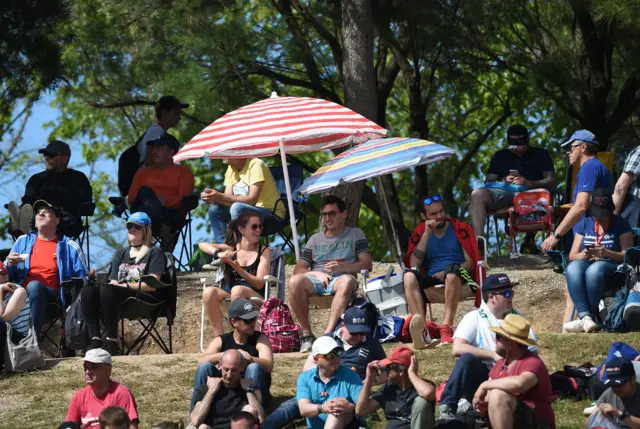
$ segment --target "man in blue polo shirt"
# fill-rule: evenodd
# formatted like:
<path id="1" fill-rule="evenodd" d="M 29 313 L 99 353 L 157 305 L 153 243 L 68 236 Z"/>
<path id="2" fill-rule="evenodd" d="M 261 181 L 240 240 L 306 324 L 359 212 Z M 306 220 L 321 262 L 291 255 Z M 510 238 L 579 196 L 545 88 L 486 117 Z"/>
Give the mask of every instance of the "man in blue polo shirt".
<path id="1" fill-rule="evenodd" d="M 359 421 L 355 416 L 355 404 L 362 388 L 362 382 L 357 373 L 340 363 L 340 359 L 343 349 L 334 339 L 328 336 L 320 336 L 312 345 L 312 354 L 317 367 L 304 372 L 297 379 L 297 400 L 301 415 L 306 418 L 307 426 L 313 429 L 323 428 L 327 425 L 333 428 L 359 428 Z"/>
<path id="2" fill-rule="evenodd" d="M 613 191 L 614 187 L 613 177 L 605 165 L 597 158 L 598 142 L 595 135 L 589 131 L 584 129 L 574 132 L 570 139 L 560 146 L 566 148 L 570 164 L 579 169 L 574 188 L 573 199 L 573 205 L 555 231 L 547 237 L 542 246 L 544 252 L 550 250 L 558 244 L 561 237 L 568 233 L 584 216 L 590 205 L 592 192 L 598 188 L 606 188 Z"/>
<path id="3" fill-rule="evenodd" d="M 366 313 L 363 309 L 356 307 L 349 307 L 342 316 L 343 324 L 332 334 L 325 334 L 326 337 L 333 338 L 340 347 L 344 350 L 340 359 L 340 364 L 356 372 L 362 381 L 365 377 L 367 367 L 370 362 L 386 359 L 386 355 L 380 343 L 371 335 L 369 326 L 365 323 Z M 275 429 L 283 427 L 287 424 L 301 417 L 296 397 L 284 401 L 273 413 L 268 416 L 263 425 L 263 429 Z M 315 368 L 316 362 L 313 355 L 309 355 L 303 369 L 305 371 Z"/>

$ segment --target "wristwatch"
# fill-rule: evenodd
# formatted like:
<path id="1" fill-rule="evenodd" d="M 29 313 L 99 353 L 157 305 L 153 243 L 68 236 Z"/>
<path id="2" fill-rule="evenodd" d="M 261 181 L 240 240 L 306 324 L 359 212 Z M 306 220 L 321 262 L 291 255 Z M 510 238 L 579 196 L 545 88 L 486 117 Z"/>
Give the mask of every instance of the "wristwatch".
<path id="1" fill-rule="evenodd" d="M 317 408 L 318 414 L 322 414 L 323 412 L 322 408 L 322 404 L 317 404 Z"/>
<path id="2" fill-rule="evenodd" d="M 559 240 L 561 237 L 560 233 L 559 235 L 555 230 L 552 235 L 555 238 Z"/>
<path id="3" fill-rule="evenodd" d="M 618 416 L 618 420 L 622 421 L 631 415 L 630 414 L 627 410 L 623 410 L 625 411 L 619 411 Z"/>

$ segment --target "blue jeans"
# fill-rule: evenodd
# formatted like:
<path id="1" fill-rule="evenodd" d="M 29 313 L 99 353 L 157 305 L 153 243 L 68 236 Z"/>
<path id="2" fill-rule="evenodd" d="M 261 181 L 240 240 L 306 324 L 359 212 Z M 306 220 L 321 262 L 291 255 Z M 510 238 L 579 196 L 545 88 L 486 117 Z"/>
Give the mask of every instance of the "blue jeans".
<path id="1" fill-rule="evenodd" d="M 229 207 L 216 204 L 211 204 L 208 209 L 208 215 L 210 223 L 212 227 L 214 240 L 216 244 L 224 244 L 225 242 L 226 232 L 227 226 L 230 221 L 238 218 L 244 211 L 252 211 L 257 213 L 262 218 L 271 213 L 273 209 L 269 209 L 257 207 L 247 204 L 235 202 Z"/>
<path id="2" fill-rule="evenodd" d="M 440 404 L 447 405 L 455 411 L 459 400 L 464 397 L 471 402 L 479 386 L 489 378 L 489 370 L 481 360 L 471 353 L 463 353 L 457 361 L 442 392 Z"/>
<path id="3" fill-rule="evenodd" d="M 598 305 L 603 296 L 608 281 L 617 269 L 617 263 L 607 260 L 603 260 L 591 262 L 581 260 L 571 261 L 567 268 L 566 274 L 568 291 L 578 315 L 581 318 L 586 316 L 597 317 L 598 313 Z"/>
<path id="4" fill-rule="evenodd" d="M 44 322 L 47 304 L 51 302 L 56 302 L 59 298 L 59 292 L 52 288 L 47 287 L 44 283 L 34 280 L 28 283 L 26 287 L 27 295 L 29 299 L 30 303 L 31 316 L 33 321 L 35 332 L 40 333 Z"/>
<path id="5" fill-rule="evenodd" d="M 266 408 L 271 398 L 270 390 L 271 379 L 261 367 L 256 363 L 250 363 L 246 368 L 244 373 L 240 376 L 243 378 L 250 378 L 254 380 L 253 387 L 261 391 L 262 397 L 262 405 Z M 222 377 L 221 373 L 216 364 L 206 362 L 198 365 L 195 376 L 194 383 L 194 394 L 192 395 L 191 408 L 192 410 L 196 404 L 195 397 L 195 393 L 198 388 L 206 385 L 208 377 Z"/>
<path id="6" fill-rule="evenodd" d="M 263 429 L 277 429 L 283 427 L 287 424 L 301 417 L 296 397 L 295 396 L 282 402 L 279 407 L 270 414 L 266 419 L 263 425 Z"/>

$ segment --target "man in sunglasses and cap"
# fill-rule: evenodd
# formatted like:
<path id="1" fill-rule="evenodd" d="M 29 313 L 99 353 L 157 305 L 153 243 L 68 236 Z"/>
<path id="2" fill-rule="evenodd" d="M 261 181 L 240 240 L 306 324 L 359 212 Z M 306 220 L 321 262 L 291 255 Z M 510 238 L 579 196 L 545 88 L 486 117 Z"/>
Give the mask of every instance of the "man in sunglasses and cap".
<path id="1" fill-rule="evenodd" d="M 60 209 L 44 200 L 38 200 L 32 205 L 35 213 L 35 229 L 17 239 L 5 261 L 10 280 L 25 287 L 30 303 L 31 314 L 36 332 L 40 332 L 44 323 L 46 307 L 49 302 L 61 301 L 66 309 L 65 294 L 60 286 L 63 282 L 72 278 L 85 278 L 88 274 L 88 269 L 84 255 L 78 243 L 64 235 L 58 230 L 61 219 Z"/>
<path id="2" fill-rule="evenodd" d="M 456 414 L 463 413 L 471 408 L 471 400 L 479 385 L 488 379 L 490 370 L 501 357 L 497 351 L 496 335 L 491 328 L 499 326 L 503 319 L 510 314 L 517 314 L 512 305 L 515 285 L 506 274 L 501 273 L 488 276 L 482 287 L 482 302 L 479 308 L 467 313 L 460 322 L 454 334 L 452 350 L 453 357 L 458 359 L 449 377 L 440 399 L 440 418 L 445 420 L 455 418 Z M 530 331 L 529 336 L 535 339 L 534 332 Z M 530 351 L 535 352 L 538 347 L 532 346 Z"/>
<path id="3" fill-rule="evenodd" d="M 218 367 L 221 358 L 227 350 L 238 350 L 242 357 L 242 378 L 253 380 L 251 391 L 255 391 L 258 401 L 266 408 L 270 402 L 271 396 L 270 392 L 271 378 L 274 362 L 270 341 L 265 335 L 256 330 L 256 322 L 259 314 L 252 303 L 247 298 L 237 298 L 229 304 L 228 311 L 229 321 L 232 327 L 233 331 L 214 338 L 204 353 L 199 359 L 199 364 L 195 374 L 194 389 L 191 405 L 192 410 L 196 403 L 195 391 L 201 386 L 206 385 L 208 377 L 220 377 L 220 371 Z"/>
<path id="4" fill-rule="evenodd" d="M 499 326 L 488 328 L 496 334 L 496 352 L 503 357 L 494 365 L 489 374 L 489 379 L 481 384 L 477 390 L 473 399 L 473 407 L 479 414 L 487 416 L 493 429 L 555 429 L 555 415 L 551 404 L 552 400 L 551 380 L 547 369 L 542 359 L 528 349 L 536 345 L 536 341 L 530 337 L 530 324 L 528 320 L 516 314 L 508 314 Z"/>
<path id="5" fill-rule="evenodd" d="M 453 331 L 452 326 L 459 300 L 465 295 L 475 293 L 481 274 L 477 268 L 477 263 L 481 258 L 476 239 L 472 229 L 467 223 L 446 216 L 440 195 L 425 198 L 421 217 L 424 221 L 417 226 L 412 235 L 407 252 L 404 257 L 404 265 L 409 268 L 404 275 L 404 287 L 407 303 L 412 317 L 409 323 L 414 347 L 421 350 L 427 346 L 422 338 L 425 325 L 425 302 L 444 302 L 445 308 L 443 323 L 441 327 L 441 344 L 448 344 L 452 342 Z"/>
<path id="6" fill-rule="evenodd" d="M 507 148 L 496 152 L 491 160 L 483 187 L 473 190 L 471 195 L 470 210 L 474 232 L 479 237 L 484 235 L 487 212 L 513 205 L 513 199 L 517 192 L 529 189 L 543 188 L 551 190 L 555 187 L 555 171 L 553 162 L 547 150 L 529 145 L 529 132 L 525 126 L 518 124 L 510 126 L 507 132 Z M 535 246 L 534 236 L 527 236 L 527 246 L 523 246 L 524 253 L 528 252 L 539 252 Z"/>
<path id="7" fill-rule="evenodd" d="M 610 171 L 597 157 L 599 143 L 594 134 L 587 130 L 582 129 L 574 132 L 570 139 L 560 146 L 566 149 L 570 164 L 575 168 L 579 169 L 574 187 L 572 206 L 561 222 L 549 236 L 544 241 L 542 247 L 543 252 L 553 249 L 559 243 L 561 238 L 571 232 L 574 227 L 584 216 L 589 208 L 593 191 L 598 188 L 606 188 L 613 192 L 614 188 L 614 181 Z M 573 241 L 570 235 L 568 243 Z"/>
<path id="8" fill-rule="evenodd" d="M 16 237 L 29 231 L 33 218 L 33 205 L 36 201 L 45 199 L 58 207 L 60 211 L 60 221 L 59 230 L 68 237 L 77 237 L 82 230 L 81 218 L 79 210 L 81 203 L 92 203 L 92 186 L 84 173 L 68 168 L 71 151 L 68 144 L 59 140 L 55 140 L 37 152 L 43 155 L 46 170 L 31 176 L 27 183 L 20 207 L 17 202 L 11 201 L 8 205 L 11 235 Z"/>
<path id="9" fill-rule="evenodd" d="M 615 357 L 605 363 L 606 380 L 604 382 L 607 389 L 600 397 L 597 402 L 597 408 L 587 421 L 587 428 L 597 427 L 596 420 L 604 415 L 610 428 L 612 424 L 617 424 L 619 428 L 640 428 L 640 392 L 638 388 L 635 369 L 633 363 L 623 358 Z"/>
<path id="10" fill-rule="evenodd" d="M 413 351 L 407 346 L 396 346 L 386 359 L 370 363 L 367 368 L 367 374 L 356 405 L 356 413 L 360 416 L 367 416 L 382 408 L 388 422 L 387 429 L 403 429 L 420 428 L 424 429 L 435 428 L 435 385 L 430 381 L 422 379 L 419 375 L 418 363 Z M 371 390 L 383 371 L 387 374 L 387 383 L 371 396 Z"/>
<path id="11" fill-rule="evenodd" d="M 360 422 L 355 415 L 355 406 L 362 387 L 362 381 L 356 372 L 341 364 L 342 347 L 331 336 L 321 336 L 313 342 L 311 354 L 316 364 L 315 368 L 303 372 L 298 378 L 296 395 L 301 416 L 305 417 L 309 428 L 316 429 L 327 427 L 342 429 L 343 428 L 360 428 Z"/>

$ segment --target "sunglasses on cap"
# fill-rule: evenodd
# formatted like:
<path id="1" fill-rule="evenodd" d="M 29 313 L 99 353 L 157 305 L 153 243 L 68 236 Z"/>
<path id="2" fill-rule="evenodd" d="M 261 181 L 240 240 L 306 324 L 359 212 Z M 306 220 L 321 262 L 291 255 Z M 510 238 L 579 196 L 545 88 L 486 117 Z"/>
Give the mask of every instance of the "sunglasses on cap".
<path id="1" fill-rule="evenodd" d="M 134 229 L 137 231 L 143 230 L 142 229 L 143 227 L 137 224 L 133 223 L 128 223 L 126 226 L 128 231 L 129 230 Z"/>
<path id="2" fill-rule="evenodd" d="M 326 354 L 319 354 L 315 356 L 320 357 L 330 360 L 336 357 L 340 358 L 343 354 L 343 350 L 339 348 L 337 348 Z"/>
<path id="3" fill-rule="evenodd" d="M 424 204 L 429 205 L 430 205 L 436 202 L 440 202 L 441 201 L 441 197 L 438 195 L 436 195 L 432 197 L 428 197 L 424 200 Z"/>
<path id="4" fill-rule="evenodd" d="M 514 293 L 515 292 L 511 289 L 507 289 L 507 290 L 492 292 L 491 293 L 495 295 L 501 295 L 505 297 L 506 299 L 510 299 L 513 297 Z"/>

